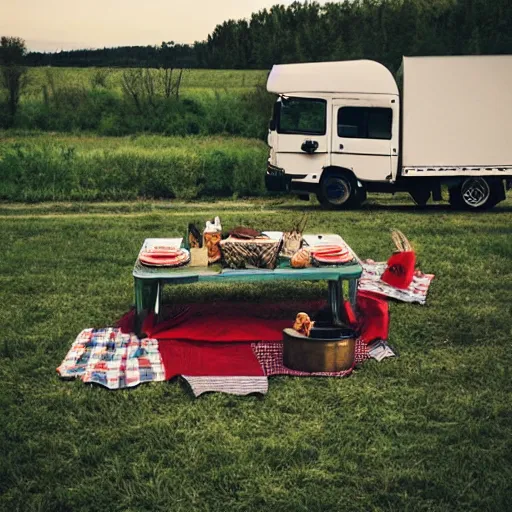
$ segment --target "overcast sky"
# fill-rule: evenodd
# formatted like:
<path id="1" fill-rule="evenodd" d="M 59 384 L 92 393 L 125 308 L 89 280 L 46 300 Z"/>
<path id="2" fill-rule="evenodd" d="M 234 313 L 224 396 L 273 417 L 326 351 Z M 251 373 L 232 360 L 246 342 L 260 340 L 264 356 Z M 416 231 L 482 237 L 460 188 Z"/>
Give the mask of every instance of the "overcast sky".
<path id="1" fill-rule="evenodd" d="M 81 48 L 97 48 L 128 45 L 158 45 L 163 41 L 173 40 L 178 43 L 192 43 L 197 40 L 204 40 L 216 25 L 228 19 L 248 18 L 251 13 L 278 3 L 289 5 L 294 0 L 284 0 L 280 2 L 269 0 L 0 0 L 0 35 L 19 36 L 26 40 L 29 50 L 38 51 L 51 51 Z"/>

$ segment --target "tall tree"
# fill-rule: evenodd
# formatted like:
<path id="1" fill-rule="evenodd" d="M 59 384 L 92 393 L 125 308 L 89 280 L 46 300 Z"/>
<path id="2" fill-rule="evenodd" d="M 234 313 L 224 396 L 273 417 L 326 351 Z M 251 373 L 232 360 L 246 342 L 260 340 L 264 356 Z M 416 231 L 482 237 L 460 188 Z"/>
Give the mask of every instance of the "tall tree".
<path id="1" fill-rule="evenodd" d="M 229 20 L 217 26 L 204 42 L 196 42 L 193 46 L 165 43 L 160 47 L 129 47 L 88 51 L 83 50 L 53 54 L 29 54 L 29 63 L 38 65 L 97 66 L 162 66 L 162 62 L 171 57 L 175 67 L 242 68 L 267 69 L 277 63 L 368 58 L 380 61 L 393 71 L 399 69 L 403 55 L 497 54 L 512 53 L 512 0 L 344 0 L 340 2 L 329 2 L 321 5 L 314 1 L 295 2 L 288 6 L 277 4 L 270 8 L 253 13 L 249 20 Z"/>
<path id="2" fill-rule="evenodd" d="M 1 77 L 2 88 L 7 92 L 8 119 L 7 121 L 9 126 L 13 125 L 18 107 L 21 94 L 23 88 L 26 83 L 26 73 L 27 69 L 24 65 L 24 59 L 27 52 L 25 41 L 17 37 L 8 37 L 2 36 L 0 39 L 0 55 Z"/>

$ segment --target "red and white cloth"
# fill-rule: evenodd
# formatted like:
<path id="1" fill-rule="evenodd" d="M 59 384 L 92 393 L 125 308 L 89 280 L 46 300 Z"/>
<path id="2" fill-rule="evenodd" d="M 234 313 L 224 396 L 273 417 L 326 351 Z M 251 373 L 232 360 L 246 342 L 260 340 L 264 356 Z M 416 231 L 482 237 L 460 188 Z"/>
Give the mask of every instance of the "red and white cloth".
<path id="1" fill-rule="evenodd" d="M 294 370 L 285 367 L 283 363 L 283 342 L 262 342 L 253 344 L 253 350 L 266 376 L 281 375 L 286 375 L 300 377 L 346 377 L 352 373 L 353 368 L 338 372 L 317 372 L 313 373 Z M 365 343 L 358 339 L 356 345 L 354 367 L 368 358 L 368 352 Z"/>
<path id="2" fill-rule="evenodd" d="M 83 382 L 99 384 L 110 389 L 117 389 L 135 386 L 145 382 L 165 381 L 164 367 L 158 348 L 158 341 L 154 339 L 145 339 L 141 340 L 133 334 L 125 334 L 118 328 L 107 328 L 105 329 L 85 329 L 78 335 L 57 371 L 62 378 L 80 378 Z"/>
<path id="3" fill-rule="evenodd" d="M 183 377 L 189 385 L 195 397 L 197 397 L 206 392 L 221 392 L 235 395 L 266 394 L 268 390 L 268 378 L 265 376 L 230 377 L 226 376 L 219 377 L 211 376 L 204 376 L 200 377 L 183 375 Z"/>
<path id="4" fill-rule="evenodd" d="M 315 373 L 300 372 L 286 368 L 283 364 L 282 330 L 289 326 L 298 311 L 316 312 L 326 304 L 322 301 L 306 302 L 293 301 L 282 304 L 216 303 L 207 305 L 197 304 L 176 307 L 170 310 L 170 319 L 153 326 L 152 317 L 147 318 L 143 328 L 150 338 L 140 340 L 131 333 L 134 315 L 132 311 L 120 320 L 117 328 L 95 330 L 87 329 L 80 333 L 57 371 L 64 378 L 79 377 L 85 382 L 96 383 L 112 389 L 134 386 L 144 382 L 168 380 L 176 376 L 184 376 L 196 397 L 211 390 L 240 395 L 255 393 L 266 393 L 268 389 L 268 377 L 273 375 L 346 377 L 352 373 L 352 368 L 343 372 Z M 356 320 L 360 333 L 356 346 L 355 366 L 368 358 L 367 344 L 377 339 L 387 340 L 389 325 L 388 305 L 384 296 L 403 301 L 424 304 L 433 275 L 416 272 L 412 282 L 407 290 L 400 290 L 383 282 L 381 278 L 387 264 L 371 262 L 364 263 L 358 291 Z"/>
<path id="5" fill-rule="evenodd" d="M 430 285 L 435 276 L 432 274 L 423 274 L 422 272 L 416 271 L 413 277 L 412 281 L 407 289 L 399 289 L 381 280 L 381 278 L 387 267 L 387 262 L 379 262 L 367 261 L 362 263 L 363 269 L 363 273 L 359 281 L 359 285 L 358 290 L 370 292 L 404 302 L 425 304 Z"/>

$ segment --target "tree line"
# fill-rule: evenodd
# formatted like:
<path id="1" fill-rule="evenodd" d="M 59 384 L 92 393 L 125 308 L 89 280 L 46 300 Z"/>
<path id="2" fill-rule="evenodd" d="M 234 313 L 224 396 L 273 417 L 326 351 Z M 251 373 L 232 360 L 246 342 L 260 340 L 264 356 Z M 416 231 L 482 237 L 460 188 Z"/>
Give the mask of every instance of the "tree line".
<path id="1" fill-rule="evenodd" d="M 80 66 L 94 66 L 247 69 L 268 69 L 276 63 L 339 60 L 369 58 L 381 62 L 393 71 L 398 69 L 403 55 L 498 54 L 512 53 L 512 8 L 509 0 L 347 0 L 337 3 L 295 2 L 289 6 L 278 5 L 253 13 L 249 19 L 229 20 L 216 27 L 206 40 L 189 45 L 164 42 L 159 46 L 106 48 L 97 50 L 78 50 L 53 53 L 29 53 L 26 57 L 26 65 Z"/>
<path id="2" fill-rule="evenodd" d="M 160 46 L 131 46 L 99 49 L 95 50 L 87 49 L 64 51 L 53 53 L 29 52 L 26 57 L 26 65 L 31 66 L 91 67 L 119 67 L 126 68 L 137 67 L 160 68 L 190 68 L 205 67 L 198 64 L 194 45 L 176 44 L 171 40 L 170 42 L 162 42 Z"/>

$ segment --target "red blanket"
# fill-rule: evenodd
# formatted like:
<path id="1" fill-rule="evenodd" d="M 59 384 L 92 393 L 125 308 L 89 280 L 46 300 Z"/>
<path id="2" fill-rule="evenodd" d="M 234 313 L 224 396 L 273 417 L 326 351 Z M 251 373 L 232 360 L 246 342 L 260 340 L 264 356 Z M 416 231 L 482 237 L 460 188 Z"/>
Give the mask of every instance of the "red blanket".
<path id="1" fill-rule="evenodd" d="M 165 371 L 166 381 L 178 375 L 197 376 L 263 376 L 264 374 L 261 366 L 253 351 L 250 343 L 217 343 L 175 340 L 159 340 L 159 349 Z"/>
<path id="2" fill-rule="evenodd" d="M 195 304 L 168 308 L 166 315 L 170 319 L 153 326 L 153 316 L 148 317 L 144 323 L 143 329 L 149 337 L 156 338 L 159 342 L 159 349 L 165 369 L 166 380 L 178 375 L 197 376 L 258 376 L 269 375 L 263 363 L 258 345 L 262 342 L 281 342 L 283 329 L 292 325 L 298 311 L 304 311 L 312 316 L 326 304 L 322 301 L 291 301 L 284 303 L 242 303 L 222 302 L 210 304 Z M 387 303 L 369 292 L 358 296 L 359 325 L 361 329 L 361 338 L 366 344 L 376 338 L 387 339 L 389 325 Z M 276 357 L 275 366 L 284 370 L 282 372 L 273 371 L 269 374 L 282 373 L 308 375 L 301 372 L 294 373 L 286 370 L 279 359 L 281 351 L 270 351 Z M 131 330 L 133 323 L 133 312 L 121 319 L 118 325 L 124 330 Z M 359 342 L 358 349 L 361 353 L 357 360 L 365 359 L 364 349 Z M 349 375 L 349 372 L 341 372 L 338 376 Z"/>

